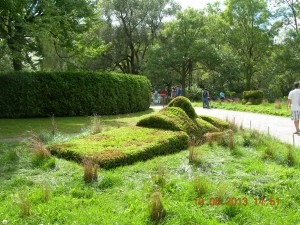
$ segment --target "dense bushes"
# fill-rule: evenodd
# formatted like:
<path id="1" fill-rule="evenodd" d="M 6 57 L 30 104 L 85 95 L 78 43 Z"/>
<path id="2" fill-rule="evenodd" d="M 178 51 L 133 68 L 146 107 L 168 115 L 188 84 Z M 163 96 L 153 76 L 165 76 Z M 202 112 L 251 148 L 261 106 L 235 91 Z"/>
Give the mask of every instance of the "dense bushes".
<path id="1" fill-rule="evenodd" d="M 0 97 L 0 117 L 5 118 L 36 117 L 42 117 L 51 115 L 52 113 L 56 116 L 73 116 L 97 114 L 101 115 L 118 114 L 136 112 L 145 110 L 149 108 L 151 95 L 151 86 L 148 79 L 141 76 L 112 73 L 74 72 L 68 72 L 50 73 L 39 72 L 35 73 L 23 73 L 1 74 L 0 79 L 1 94 Z"/>
<path id="2" fill-rule="evenodd" d="M 262 103 L 263 97 L 263 92 L 259 90 L 255 90 L 251 91 L 244 91 L 243 94 L 243 102 L 244 104 L 253 105 L 251 104 L 257 105 Z"/>

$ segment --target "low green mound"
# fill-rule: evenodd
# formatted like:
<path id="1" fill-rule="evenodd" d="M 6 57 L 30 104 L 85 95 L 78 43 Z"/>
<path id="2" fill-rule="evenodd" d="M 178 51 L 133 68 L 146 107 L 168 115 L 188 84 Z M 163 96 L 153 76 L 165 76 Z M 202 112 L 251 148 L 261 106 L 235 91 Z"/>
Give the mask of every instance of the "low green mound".
<path id="1" fill-rule="evenodd" d="M 219 129 L 210 123 L 205 120 L 201 119 L 202 118 L 197 118 L 196 121 L 199 128 L 202 132 L 203 133 L 214 132 L 218 132 L 219 130 Z"/>
<path id="2" fill-rule="evenodd" d="M 208 122 L 218 128 L 222 130 L 229 129 L 230 127 L 229 123 L 225 121 L 215 117 L 211 116 L 201 115 L 200 118 Z"/>
<path id="3" fill-rule="evenodd" d="M 122 165 L 127 165 L 139 161 L 146 160 L 158 155 L 163 155 L 173 153 L 188 148 L 188 136 L 185 132 L 177 131 L 169 131 L 146 128 L 135 127 L 127 127 L 116 129 L 98 134 L 72 140 L 65 143 L 48 146 L 48 150 L 52 153 L 63 158 L 70 159 L 80 162 L 85 158 L 90 158 L 96 161 L 103 168 L 113 168 Z"/>
<path id="4" fill-rule="evenodd" d="M 197 115 L 189 99 L 185 97 L 181 96 L 174 98 L 168 105 L 168 107 L 178 107 L 184 110 L 185 112 L 189 117 L 189 118 L 194 119 L 198 116 Z"/>
<path id="5" fill-rule="evenodd" d="M 165 107 L 156 114 L 145 118 L 141 120 L 137 123 L 137 126 L 154 128 L 158 128 L 168 130 L 178 131 L 182 131 L 186 132 L 189 136 L 202 137 L 203 133 L 203 132 L 198 126 L 196 121 L 189 118 L 187 115 L 181 108 L 177 107 Z"/>

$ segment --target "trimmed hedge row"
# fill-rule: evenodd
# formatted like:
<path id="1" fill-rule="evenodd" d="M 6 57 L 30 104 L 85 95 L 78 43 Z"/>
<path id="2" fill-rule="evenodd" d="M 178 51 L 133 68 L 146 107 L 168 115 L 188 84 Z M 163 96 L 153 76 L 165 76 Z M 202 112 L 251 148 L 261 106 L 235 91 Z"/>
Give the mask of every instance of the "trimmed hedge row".
<path id="1" fill-rule="evenodd" d="M 97 114 L 100 115 L 108 115 L 129 113 L 147 110 L 149 108 L 151 96 L 151 86 L 150 82 L 146 77 L 134 75 L 111 73 L 77 72 L 42 72 L 30 73 L 25 72 L 19 73 L 0 74 L 0 85 L 1 89 L 0 102 L 0 117 L 5 118 L 40 117 L 45 117 L 53 114 L 56 116 L 81 116 Z"/>

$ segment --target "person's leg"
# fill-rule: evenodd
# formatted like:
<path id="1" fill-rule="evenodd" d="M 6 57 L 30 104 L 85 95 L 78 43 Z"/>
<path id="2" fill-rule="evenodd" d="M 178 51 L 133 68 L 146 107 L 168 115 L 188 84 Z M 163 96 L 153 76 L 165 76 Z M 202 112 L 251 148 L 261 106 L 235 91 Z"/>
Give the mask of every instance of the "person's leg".
<path id="1" fill-rule="evenodd" d="M 299 123 L 300 111 L 292 111 L 291 114 L 291 119 L 294 121 L 294 125 L 296 129 L 295 135 L 297 133 L 300 133 L 299 127 Z"/>
<path id="2" fill-rule="evenodd" d="M 210 109 L 209 103 L 209 99 L 207 97 L 207 108 Z"/>
<path id="3" fill-rule="evenodd" d="M 299 120 L 294 120 L 295 128 L 296 128 L 296 132 L 300 133 L 298 132 L 300 132 L 299 127 Z"/>
<path id="4" fill-rule="evenodd" d="M 208 106 L 207 99 L 205 96 L 204 101 L 204 105 L 206 109 Z"/>

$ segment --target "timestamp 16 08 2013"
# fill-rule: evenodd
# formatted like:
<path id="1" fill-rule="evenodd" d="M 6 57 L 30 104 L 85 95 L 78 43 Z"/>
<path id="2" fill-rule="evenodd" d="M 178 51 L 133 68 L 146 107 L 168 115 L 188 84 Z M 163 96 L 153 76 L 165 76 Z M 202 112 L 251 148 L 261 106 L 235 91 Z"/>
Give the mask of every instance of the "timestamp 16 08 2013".
<path id="1" fill-rule="evenodd" d="M 250 203 L 254 203 L 254 205 L 258 205 L 265 206 L 269 205 L 272 206 L 277 206 L 281 203 L 278 197 L 277 198 L 269 197 L 271 198 L 255 197 L 252 199 L 245 197 L 227 197 L 224 202 L 220 197 L 212 197 L 208 198 L 198 197 L 199 198 L 194 198 L 194 200 L 195 204 L 201 206 L 205 205 L 216 206 L 222 205 L 231 206 L 236 206 L 240 205 L 242 206 L 246 206 Z"/>

